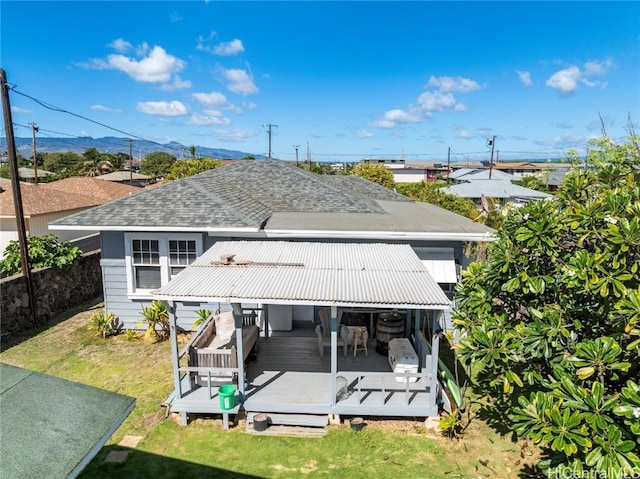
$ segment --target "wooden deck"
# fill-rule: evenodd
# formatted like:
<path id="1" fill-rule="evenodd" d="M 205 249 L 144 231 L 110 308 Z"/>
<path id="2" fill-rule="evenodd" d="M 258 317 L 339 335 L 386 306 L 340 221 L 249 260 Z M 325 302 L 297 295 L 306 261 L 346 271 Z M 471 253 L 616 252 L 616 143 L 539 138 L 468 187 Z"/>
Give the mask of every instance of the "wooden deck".
<path id="1" fill-rule="evenodd" d="M 416 382 L 398 382 L 397 377 L 391 370 L 387 357 L 375 352 L 375 340 L 370 340 L 368 345 L 369 355 L 359 350 L 354 358 L 351 348 L 345 358 L 341 344 L 338 353 L 338 402 L 332 405 L 331 362 L 330 348 L 325 348 L 325 358 L 320 358 L 317 337 L 305 331 L 294 331 L 258 339 L 258 353 L 255 359 L 249 361 L 246 368 L 248 388 L 246 388 L 243 407 L 248 413 L 334 414 L 377 416 L 425 417 L 438 414 L 435 399 L 428 386 L 428 377 L 420 376 Z M 190 391 L 188 381 L 183 381 L 185 397 L 173 400 L 171 410 L 177 412 L 222 414 L 216 388 L 201 387 Z M 238 413 L 240 397 L 236 395 L 236 408 L 228 413 Z"/>

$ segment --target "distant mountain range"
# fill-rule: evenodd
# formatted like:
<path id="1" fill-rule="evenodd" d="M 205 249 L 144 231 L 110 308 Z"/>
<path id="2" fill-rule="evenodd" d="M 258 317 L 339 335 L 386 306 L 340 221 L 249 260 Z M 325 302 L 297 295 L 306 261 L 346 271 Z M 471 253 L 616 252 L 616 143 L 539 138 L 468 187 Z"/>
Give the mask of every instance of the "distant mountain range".
<path id="1" fill-rule="evenodd" d="M 102 153 L 129 153 L 129 144 L 126 138 L 112 137 L 93 138 L 89 137 L 61 138 L 38 137 L 36 147 L 37 151 L 48 153 L 53 152 L 69 152 L 82 153 L 88 149 L 95 148 Z M 156 151 L 162 151 L 173 155 L 177 158 L 190 158 L 189 146 L 174 142 L 163 144 L 140 140 L 134 140 L 132 148 L 134 158 L 144 157 L 149 153 Z M 196 157 L 209 157 L 217 159 L 241 159 L 252 154 L 236 150 L 231 150 L 219 148 L 211 148 L 196 146 Z M 31 156 L 32 138 L 15 137 L 17 151 L 24 156 Z M 252 155 L 259 159 L 265 159 L 265 155 Z M 2 149 L 6 151 L 6 142 L 3 141 Z"/>

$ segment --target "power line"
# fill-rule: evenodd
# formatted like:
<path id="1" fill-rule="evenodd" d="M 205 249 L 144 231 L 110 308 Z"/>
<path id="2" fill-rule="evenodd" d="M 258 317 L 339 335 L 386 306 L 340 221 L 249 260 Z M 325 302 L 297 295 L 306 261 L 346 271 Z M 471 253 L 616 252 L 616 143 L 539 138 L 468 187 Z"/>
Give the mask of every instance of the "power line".
<path id="1" fill-rule="evenodd" d="M 67 114 L 103 127 L 122 134 L 129 137 L 161 147 L 161 148 L 183 153 L 181 149 L 160 143 L 111 126 L 46 102 L 38 99 L 30 95 L 17 90 L 15 85 L 6 84 L 12 92 L 29 99 L 47 109 L 61 113 Z M 411 153 L 413 154 L 399 153 L 373 154 L 369 153 L 319 153 L 315 152 L 313 156 L 320 157 L 350 157 L 373 158 L 385 158 L 406 156 L 421 157 L 444 157 L 444 153 Z M 500 150 L 504 153 L 523 155 L 554 155 L 563 154 L 569 149 L 575 149 L 579 150 L 585 147 L 585 144 L 570 146 L 566 146 L 559 149 L 549 149 L 529 151 L 505 150 Z M 484 155 L 487 151 L 453 152 L 452 150 L 451 155 L 461 155 L 464 157 L 468 155 Z M 279 125 L 268 124 L 269 130 L 269 158 L 271 155 L 271 127 Z M 65 135 L 72 137 L 80 138 L 76 135 L 56 132 L 51 130 L 45 130 L 41 128 L 39 132 L 49 131 L 53 133 Z M 612 138 L 613 141 L 618 142 L 623 140 L 627 137 L 621 137 L 617 138 Z M 17 125 L 29 129 L 27 126 L 16 124 Z M 92 139 L 95 141 L 101 141 L 98 139 Z"/>
<path id="2" fill-rule="evenodd" d="M 47 109 L 58 112 L 67 114 L 81 119 L 95 124 L 130 137 L 176 151 L 181 151 L 180 149 L 159 143 L 117 128 L 108 125 L 104 123 L 97 121 L 76 113 L 70 111 L 63 108 L 52 105 L 25 93 L 19 91 L 13 86 L 9 89 L 15 93 L 33 101 Z"/>

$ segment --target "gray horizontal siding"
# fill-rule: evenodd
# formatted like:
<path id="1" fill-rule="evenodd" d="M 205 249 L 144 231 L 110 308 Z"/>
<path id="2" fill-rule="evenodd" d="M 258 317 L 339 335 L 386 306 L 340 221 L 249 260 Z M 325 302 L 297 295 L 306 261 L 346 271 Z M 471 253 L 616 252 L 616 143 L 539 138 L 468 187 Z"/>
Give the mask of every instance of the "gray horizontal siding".
<path id="1" fill-rule="evenodd" d="M 103 272 L 104 298 L 106 311 L 115 314 L 125 329 L 145 329 L 145 323 L 139 324 L 142 318 L 141 314 L 142 308 L 150 305 L 151 300 L 133 299 L 128 296 L 125 264 L 123 259 L 118 265 L 116 261 L 112 260 L 103 262 L 102 268 Z M 193 323 L 197 318 L 195 311 L 199 309 L 207 309 L 213 311 L 219 307 L 218 303 L 210 304 L 190 303 L 177 303 L 177 318 L 178 327 L 187 331 L 192 330 Z M 230 305 L 220 305 L 222 310 L 229 309 Z"/>

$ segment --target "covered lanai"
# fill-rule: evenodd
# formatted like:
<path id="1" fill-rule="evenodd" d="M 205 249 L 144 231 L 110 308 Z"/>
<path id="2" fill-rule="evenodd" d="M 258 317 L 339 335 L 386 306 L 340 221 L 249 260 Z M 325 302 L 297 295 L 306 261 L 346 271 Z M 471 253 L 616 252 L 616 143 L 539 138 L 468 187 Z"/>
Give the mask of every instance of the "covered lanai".
<path id="1" fill-rule="evenodd" d="M 154 297 L 169 303 L 174 391 L 170 403 L 172 411 L 181 413 L 185 425 L 188 413 L 236 413 L 242 408 L 248 412 L 308 414 L 356 414 L 368 416 L 433 416 L 438 412 L 437 395 L 438 339 L 444 312 L 450 308 L 451 303 L 409 244 L 258 241 L 222 241 L 216 243 L 191 265 L 186 268 L 167 284 L 154 292 Z M 243 338 L 244 311 L 248 306 L 260 309 L 262 322 L 259 344 L 275 340 L 268 335 L 268 317 L 266 305 L 307 305 L 330 312 L 330 366 L 326 372 L 305 372 L 293 367 L 275 371 L 261 371 L 261 376 L 246 380 Z M 342 352 L 339 348 L 339 324 L 341 311 L 360 309 L 375 311 L 402 311 L 405 337 L 416 351 L 418 366 L 415 372 L 397 371 L 387 368 L 355 370 L 341 368 Z M 209 303 L 213 308 L 232 309 L 235 322 L 235 367 L 204 367 L 185 363 L 191 343 L 182 349 L 178 346 L 176 319 L 180 314 L 178 304 L 190 302 Z M 230 372 L 238 391 L 234 410 L 224 412 L 220 407 L 217 387 L 210 381 L 204 386 L 194 384 L 193 375 L 216 376 Z"/>

